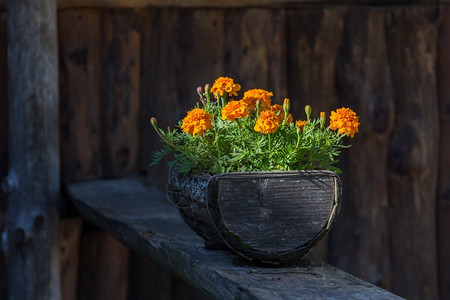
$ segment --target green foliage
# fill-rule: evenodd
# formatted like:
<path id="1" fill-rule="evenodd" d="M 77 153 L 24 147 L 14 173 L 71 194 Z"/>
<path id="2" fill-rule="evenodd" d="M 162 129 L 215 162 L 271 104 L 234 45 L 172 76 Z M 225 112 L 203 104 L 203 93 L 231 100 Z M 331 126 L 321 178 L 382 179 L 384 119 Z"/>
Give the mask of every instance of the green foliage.
<path id="1" fill-rule="evenodd" d="M 169 164 L 177 164 L 182 172 L 205 173 L 213 174 L 229 172 L 258 171 L 324 169 L 330 170 L 340 173 L 339 169 L 334 166 L 337 162 L 341 149 L 350 147 L 343 144 L 345 133 L 341 135 L 327 127 L 321 126 L 320 119 L 310 119 L 302 130 L 299 130 L 293 121 L 290 125 L 281 124 L 275 133 L 263 134 L 254 130 L 257 117 L 255 112 L 248 117 L 231 121 L 221 119 L 221 111 L 225 101 L 209 101 L 209 94 L 208 101 L 204 101 L 203 109 L 214 117 L 212 121 L 213 127 L 201 135 L 193 136 L 181 130 L 182 121 L 175 128 L 164 131 L 154 125 L 164 145 L 162 149 L 152 154 L 155 161 L 150 165 L 155 165 L 164 157 L 173 153 L 175 158 Z"/>

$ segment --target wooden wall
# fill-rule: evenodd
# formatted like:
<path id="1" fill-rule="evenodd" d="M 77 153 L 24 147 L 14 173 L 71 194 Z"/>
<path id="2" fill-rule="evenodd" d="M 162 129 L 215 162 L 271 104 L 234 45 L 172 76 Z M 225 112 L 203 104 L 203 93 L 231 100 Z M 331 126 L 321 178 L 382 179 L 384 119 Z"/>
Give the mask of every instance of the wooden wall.
<path id="1" fill-rule="evenodd" d="M 290 97 L 295 117 L 303 117 L 303 105 L 312 104 L 315 114 L 347 105 L 357 111 L 361 118 L 360 133 L 351 141 L 353 145 L 342 157 L 344 195 L 340 218 L 317 254 L 333 265 L 409 299 L 450 298 L 450 158 L 450 6 L 426 4 L 393 6 L 326 6 L 254 8 L 175 8 L 153 7 L 133 9 L 68 8 L 59 10 L 61 168 L 62 182 L 141 173 L 163 189 L 167 172 L 165 166 L 148 168 L 152 152 L 158 148 L 157 138 L 149 123 L 149 117 L 156 116 L 162 128 L 175 124 L 197 101 L 196 88 L 222 75 L 233 77 L 244 89 L 263 88 L 274 92 L 275 102 Z M 82 222 L 68 204 L 64 201 L 60 237 L 63 292 L 68 299 L 127 298 L 138 299 L 158 295 L 159 299 L 176 298 L 185 287 L 142 257 L 130 252 L 106 234 Z M 0 176 L 5 176 L 7 163 L 6 67 L 5 14 L 0 12 Z M 149 283 L 158 279 L 162 290 Z"/>

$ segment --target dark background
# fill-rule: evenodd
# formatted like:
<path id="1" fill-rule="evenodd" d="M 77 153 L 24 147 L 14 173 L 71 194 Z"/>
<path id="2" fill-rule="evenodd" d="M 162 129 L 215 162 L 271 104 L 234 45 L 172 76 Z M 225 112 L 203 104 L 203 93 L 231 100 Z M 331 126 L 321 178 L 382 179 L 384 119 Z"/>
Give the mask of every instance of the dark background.
<path id="1" fill-rule="evenodd" d="M 175 125 L 198 100 L 195 87 L 213 82 L 218 76 L 229 76 L 242 85 L 241 96 L 246 89 L 262 88 L 274 92 L 273 102 L 281 104 L 284 97 L 290 97 L 294 119 L 304 118 L 303 107 L 309 103 L 313 108 L 313 116 L 344 106 L 352 108 L 360 115 L 360 132 L 350 142 L 354 145 L 343 153 L 339 165 L 343 170 L 342 179 L 344 190 L 342 209 L 336 225 L 328 236 L 311 254 L 359 277 L 410 299 L 450 298 L 450 131 L 450 7 L 446 5 L 410 4 L 369 6 L 343 2 L 339 4 L 256 8 L 150 8 L 128 9 L 91 8 L 65 8 L 58 11 L 60 79 L 60 118 L 61 182 L 67 182 L 139 174 L 147 176 L 152 183 L 165 189 L 167 166 L 149 167 L 152 152 L 160 147 L 149 121 L 155 115 L 162 128 Z M 197 294 L 146 259 L 128 250 L 105 233 L 82 222 L 63 197 L 60 231 L 61 275 L 65 299 L 143 299 L 148 296 L 157 299 L 199 299 Z M 6 175 L 8 163 L 6 36 L 5 11 L 0 10 L 0 178 Z M 1 260 L 0 284 L 4 292 L 6 268 Z M 6 197 L 0 193 L 1 211 L 5 209 Z"/>

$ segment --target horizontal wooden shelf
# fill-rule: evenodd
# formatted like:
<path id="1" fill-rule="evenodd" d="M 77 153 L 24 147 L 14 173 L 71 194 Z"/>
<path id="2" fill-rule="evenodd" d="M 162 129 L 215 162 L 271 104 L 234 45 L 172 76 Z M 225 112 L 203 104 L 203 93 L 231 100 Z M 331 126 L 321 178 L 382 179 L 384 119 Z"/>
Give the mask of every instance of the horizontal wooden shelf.
<path id="1" fill-rule="evenodd" d="M 148 257 L 161 266 L 187 283 L 215 299 L 232 299 L 236 298 L 251 299 L 313 299 L 322 298 L 345 299 L 402 299 L 387 291 L 361 280 L 330 265 L 307 259 L 292 267 L 285 267 L 258 265 L 244 259 L 227 250 L 205 250 L 203 240 L 187 227 L 176 210 L 168 201 L 165 194 L 146 183 L 145 179 L 132 177 L 120 179 L 91 181 L 69 184 L 67 188 L 68 194 L 83 217 L 108 232 L 128 247 L 139 253 Z"/>

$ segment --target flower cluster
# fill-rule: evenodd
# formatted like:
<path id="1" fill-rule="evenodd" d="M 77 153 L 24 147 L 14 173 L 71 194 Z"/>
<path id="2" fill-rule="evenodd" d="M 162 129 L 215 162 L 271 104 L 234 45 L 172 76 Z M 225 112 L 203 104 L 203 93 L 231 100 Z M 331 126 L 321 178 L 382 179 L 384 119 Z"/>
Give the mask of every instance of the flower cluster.
<path id="1" fill-rule="evenodd" d="M 154 153 L 154 164 L 170 153 L 174 154 L 174 160 L 170 163 L 180 165 L 181 171 L 201 173 L 205 172 L 210 174 L 237 171 L 257 171 L 311 169 L 325 169 L 341 172 L 334 166 L 340 153 L 340 149 L 350 147 L 343 144 L 343 138 L 347 136 L 353 138 L 358 131 L 359 119 L 355 112 L 348 108 L 341 108 L 330 113 L 330 125 L 326 127 L 326 112 L 321 112 L 319 118 L 311 118 L 312 109 L 308 104 L 305 108 L 306 120 L 295 120 L 290 111 L 290 100 L 285 98 L 282 105 L 272 103 L 273 93 L 262 89 L 252 89 L 245 92 L 241 100 L 231 100 L 237 96 L 242 87 L 229 77 L 219 77 L 211 87 L 207 83 L 204 90 L 200 86 L 197 90 L 200 97 L 200 103 L 188 113 L 178 126 L 182 131 L 168 129 L 166 132 L 158 128 L 156 119 L 152 118 L 152 124 L 164 144 L 162 149 Z"/>
<path id="2" fill-rule="evenodd" d="M 188 112 L 187 116 L 183 119 L 181 129 L 185 132 L 193 136 L 196 136 L 196 134 L 201 135 L 208 130 L 212 128 L 212 122 L 213 116 L 207 113 L 202 109 L 196 108 Z"/>

